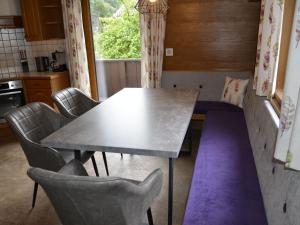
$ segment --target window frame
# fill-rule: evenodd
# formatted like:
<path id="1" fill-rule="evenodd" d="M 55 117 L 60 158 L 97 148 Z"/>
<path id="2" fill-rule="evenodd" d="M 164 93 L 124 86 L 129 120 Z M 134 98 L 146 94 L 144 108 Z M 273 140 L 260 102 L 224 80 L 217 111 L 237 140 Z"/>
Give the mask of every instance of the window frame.
<path id="1" fill-rule="evenodd" d="M 90 82 L 91 90 L 91 96 L 94 100 L 98 100 L 99 95 L 97 85 L 96 66 L 94 50 L 94 43 L 93 38 L 92 27 L 90 9 L 90 4 L 89 0 L 81 0 L 83 25 L 85 40 L 86 48 L 87 58 L 89 73 Z"/>
<path id="2" fill-rule="evenodd" d="M 283 97 L 283 92 L 286 73 L 286 69 L 287 65 L 289 49 L 292 29 L 296 4 L 296 0 L 288 0 L 290 1 L 285 1 L 283 11 L 282 30 L 280 40 L 281 38 L 280 43 L 278 63 L 277 76 L 274 78 L 276 79 L 275 90 L 272 96 L 271 102 L 275 110 L 280 115 L 282 101 Z"/>

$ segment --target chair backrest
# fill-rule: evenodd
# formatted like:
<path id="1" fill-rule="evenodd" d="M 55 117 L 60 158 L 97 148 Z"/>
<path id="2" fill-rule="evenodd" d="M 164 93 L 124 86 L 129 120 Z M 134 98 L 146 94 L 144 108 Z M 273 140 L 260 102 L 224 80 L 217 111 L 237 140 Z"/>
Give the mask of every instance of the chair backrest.
<path id="1" fill-rule="evenodd" d="M 110 177 L 105 178 L 91 177 L 82 176 L 70 175 L 63 173 L 56 173 L 36 168 L 30 168 L 27 173 L 32 179 L 40 184 L 46 192 L 56 211 L 63 225 L 141 225 L 144 218 L 154 199 L 160 192 L 162 185 L 162 173 L 160 169 L 155 171 L 142 182 Z M 71 169 L 61 169 L 67 171 L 83 171 L 83 168 Z"/>
<path id="2" fill-rule="evenodd" d="M 60 91 L 53 94 L 52 98 L 56 104 L 59 110 L 65 117 L 73 119 L 81 115 L 94 107 L 99 103 L 90 98 L 78 89 L 76 88 L 67 88 L 65 89 Z"/>
<path id="3" fill-rule="evenodd" d="M 29 165 L 42 168 L 49 169 L 55 171 L 59 170 L 65 163 L 61 155 L 56 150 L 44 147 L 40 145 L 40 141 L 44 138 L 63 126 L 66 122 L 60 114 L 55 112 L 54 110 L 47 105 L 43 103 L 35 102 L 12 110 L 5 115 L 5 118 L 11 128 L 17 137 L 20 143 L 29 163 Z"/>
<path id="4" fill-rule="evenodd" d="M 34 142 L 39 143 L 41 140 L 61 127 L 63 122 L 61 115 L 60 115 L 47 105 L 39 102 L 34 102 L 36 103 L 31 103 L 19 108 L 10 111 L 6 116 L 7 121 L 12 127 L 16 132 L 18 136 L 23 136 L 28 139 Z"/>

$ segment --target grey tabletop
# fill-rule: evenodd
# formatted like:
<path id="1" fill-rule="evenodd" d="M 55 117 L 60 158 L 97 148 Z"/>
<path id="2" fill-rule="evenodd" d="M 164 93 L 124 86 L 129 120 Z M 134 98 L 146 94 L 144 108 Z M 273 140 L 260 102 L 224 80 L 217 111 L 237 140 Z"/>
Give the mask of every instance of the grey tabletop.
<path id="1" fill-rule="evenodd" d="M 177 158 L 192 116 L 195 104 L 198 97 L 198 90 L 161 89 L 125 88 L 102 103 L 42 140 L 42 144 L 50 147 L 57 148 L 75 150 L 103 151 L 110 152 L 134 154 L 165 157 L 172 158 Z"/>

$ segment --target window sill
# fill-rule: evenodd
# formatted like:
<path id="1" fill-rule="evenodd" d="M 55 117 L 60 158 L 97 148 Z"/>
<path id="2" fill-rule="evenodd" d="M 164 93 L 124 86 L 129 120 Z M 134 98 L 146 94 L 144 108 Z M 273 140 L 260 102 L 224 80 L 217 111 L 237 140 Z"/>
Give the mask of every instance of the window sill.
<path id="1" fill-rule="evenodd" d="M 267 100 L 265 100 L 265 105 L 271 116 L 273 120 L 276 125 L 277 128 L 279 128 L 280 118 L 279 119 L 279 114 L 273 105 L 272 100 L 271 101 Z"/>

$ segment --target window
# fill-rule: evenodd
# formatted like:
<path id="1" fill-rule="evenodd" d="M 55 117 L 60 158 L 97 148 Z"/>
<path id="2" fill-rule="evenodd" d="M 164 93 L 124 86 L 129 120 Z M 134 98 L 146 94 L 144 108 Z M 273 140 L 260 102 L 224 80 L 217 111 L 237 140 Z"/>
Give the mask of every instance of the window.
<path id="1" fill-rule="evenodd" d="M 297 0 L 292 0 L 288 1 L 285 1 L 284 5 L 284 9 L 282 31 L 280 47 L 279 52 L 278 66 L 277 71 L 277 76 L 273 79 L 276 79 L 273 96 L 272 103 L 275 108 L 276 112 L 280 112 L 281 103 L 283 96 L 283 91 L 286 71 L 286 67 L 290 42 L 290 36 L 292 29 L 293 20 L 296 1 Z"/>
<path id="2" fill-rule="evenodd" d="M 140 37 L 139 14 L 135 9 L 136 0 L 90 0 L 90 5 L 94 42 L 95 54 L 97 59 L 120 59 L 141 58 L 140 48 Z"/>
<path id="3" fill-rule="evenodd" d="M 136 0 L 81 0 L 83 15 L 83 23 L 86 41 L 86 45 L 89 69 L 91 89 L 92 96 L 96 99 L 103 100 L 125 87 L 139 87 L 141 82 L 140 80 L 141 74 L 140 65 L 141 51 L 140 36 L 139 13 L 135 9 Z"/>

